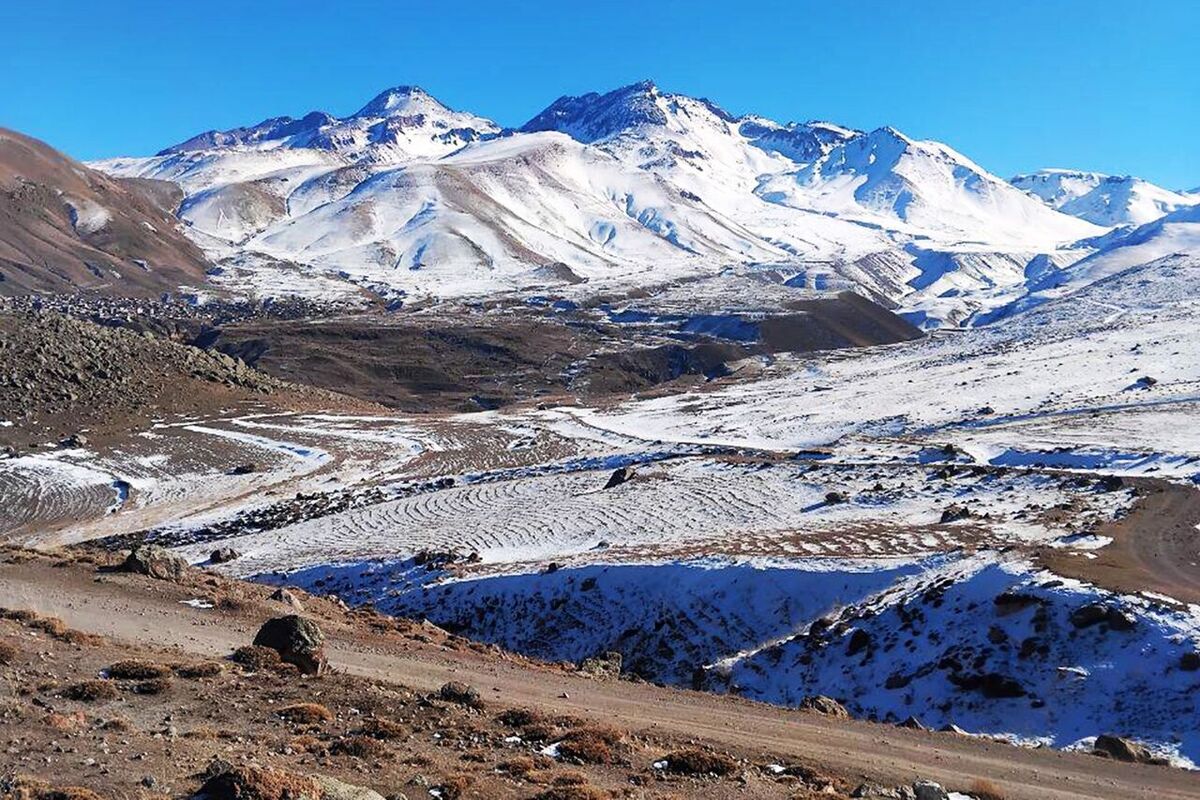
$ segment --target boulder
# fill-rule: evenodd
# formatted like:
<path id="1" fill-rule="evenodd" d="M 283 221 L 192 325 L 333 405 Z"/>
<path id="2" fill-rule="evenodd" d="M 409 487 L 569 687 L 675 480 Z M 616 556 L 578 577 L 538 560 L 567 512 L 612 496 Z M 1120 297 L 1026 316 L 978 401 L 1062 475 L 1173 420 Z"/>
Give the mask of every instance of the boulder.
<path id="1" fill-rule="evenodd" d="M 948 800 L 949 794 L 941 785 L 931 781 L 922 780 L 914 782 L 912 787 L 916 800 Z"/>
<path id="2" fill-rule="evenodd" d="M 617 469 L 611 474 L 603 489 L 610 489 L 627 482 L 636 476 L 636 470 L 631 466 L 625 466 Z"/>
<path id="3" fill-rule="evenodd" d="M 273 592 L 269 597 L 270 600 L 282 603 L 298 612 L 303 611 L 303 605 L 299 599 L 290 591 L 286 588 L 280 587 Z"/>
<path id="4" fill-rule="evenodd" d="M 1200 670 L 1200 652 L 1192 651 L 1183 654 L 1180 659 L 1180 669 L 1184 671 L 1193 671 Z"/>
<path id="5" fill-rule="evenodd" d="M 371 789 L 346 783 L 328 776 L 315 776 L 314 779 L 321 790 L 321 800 L 386 800 L 382 795 Z"/>
<path id="6" fill-rule="evenodd" d="M 253 642 L 254 645 L 270 648 L 278 652 L 282 661 L 292 664 L 305 674 L 316 675 L 323 673 L 327 666 L 327 662 L 324 649 L 324 636 L 318 625 L 313 621 L 294 614 L 268 620 L 260 629 Z"/>
<path id="7" fill-rule="evenodd" d="M 844 493 L 837 491 L 830 491 L 825 496 L 825 503 L 829 505 L 843 504 L 843 503 L 847 502 L 847 497 Z"/>
<path id="8" fill-rule="evenodd" d="M 229 473 L 230 475 L 239 476 L 252 474 L 258 472 L 257 464 L 248 462 L 248 463 L 239 464 L 231 469 Z"/>
<path id="9" fill-rule="evenodd" d="M 971 518 L 973 513 L 968 506 L 955 504 L 947 507 L 943 511 L 940 518 L 940 523 L 945 524 Z"/>
<path id="10" fill-rule="evenodd" d="M 851 792 L 851 797 L 862 800 L 915 800 L 915 795 L 910 787 L 904 786 L 892 788 L 869 782 L 861 784 Z"/>
<path id="11" fill-rule="evenodd" d="M 602 655 L 585 659 L 580 663 L 579 671 L 597 677 L 619 677 L 622 667 L 623 660 L 621 652 L 609 651 Z"/>
<path id="12" fill-rule="evenodd" d="M 211 552 L 209 562 L 215 564 L 226 563 L 234 560 L 240 557 L 242 553 L 231 547 L 219 547 Z"/>
<path id="13" fill-rule="evenodd" d="M 1157 760 L 1145 746 L 1130 739 L 1110 734 L 1105 734 L 1097 737 L 1094 747 L 1095 754 L 1102 754 L 1115 760 L 1133 763 L 1155 763 Z"/>
<path id="14" fill-rule="evenodd" d="M 1136 618 L 1121 609 L 1109 606 L 1103 603 L 1098 602 L 1088 604 L 1074 610 L 1070 615 L 1069 619 L 1076 628 L 1086 628 L 1102 623 L 1107 623 L 1112 630 L 1125 631 L 1130 630 L 1136 626 Z"/>
<path id="15" fill-rule="evenodd" d="M 188 561 L 158 545 L 140 545 L 130 552 L 123 563 L 122 570 L 128 572 L 144 575 L 157 579 L 175 581 L 180 580 L 189 568 Z"/>
<path id="16" fill-rule="evenodd" d="M 837 718 L 849 718 L 849 712 L 842 704 L 830 697 L 821 695 L 807 696 L 799 703 L 798 708 Z"/>

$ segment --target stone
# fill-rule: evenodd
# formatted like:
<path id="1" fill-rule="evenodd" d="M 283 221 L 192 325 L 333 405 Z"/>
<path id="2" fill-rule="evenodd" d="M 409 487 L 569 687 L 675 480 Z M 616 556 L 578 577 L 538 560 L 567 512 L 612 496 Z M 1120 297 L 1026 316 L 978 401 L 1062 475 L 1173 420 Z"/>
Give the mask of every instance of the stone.
<path id="1" fill-rule="evenodd" d="M 294 614 L 268 620 L 260 629 L 253 642 L 254 645 L 270 648 L 278 652 L 282 661 L 292 664 L 305 674 L 318 675 L 323 673 L 327 667 L 327 661 L 324 649 L 324 636 L 318 625 L 313 621 Z"/>
<path id="2" fill-rule="evenodd" d="M 162 580 L 179 581 L 189 568 L 188 561 L 158 545 L 139 545 L 129 553 L 122 565 L 123 571 L 139 574 Z"/>
<path id="3" fill-rule="evenodd" d="M 625 466 L 617 469 L 611 474 L 603 489 L 610 489 L 627 482 L 636 476 L 636 470 L 631 466 Z"/>
<path id="4" fill-rule="evenodd" d="M 949 800 L 949 794 L 941 785 L 931 781 L 922 780 L 914 782 L 912 787 L 916 800 Z"/>
<path id="5" fill-rule="evenodd" d="M 849 718 L 849 713 L 843 705 L 832 698 L 822 695 L 807 696 L 799 703 L 798 708 L 837 718 Z"/>

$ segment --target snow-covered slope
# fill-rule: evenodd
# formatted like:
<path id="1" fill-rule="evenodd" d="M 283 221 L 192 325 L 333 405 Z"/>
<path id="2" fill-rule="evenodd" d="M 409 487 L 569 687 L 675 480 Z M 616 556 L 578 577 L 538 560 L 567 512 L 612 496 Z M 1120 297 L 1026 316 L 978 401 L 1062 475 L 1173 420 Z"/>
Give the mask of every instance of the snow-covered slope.
<path id="1" fill-rule="evenodd" d="M 1096 224 L 1108 227 L 1114 226 L 1143 225 L 1181 208 L 1200 203 L 1200 196 L 1166 189 L 1132 176 L 1112 176 L 1099 173 L 1054 169 L 1046 169 L 1012 178 L 1013 185 L 1039 198 L 1053 208 Z"/>
<path id="2" fill-rule="evenodd" d="M 1054 213 L 953 150 L 936 142 L 916 141 L 891 128 L 882 128 L 847 140 L 795 173 L 774 176 L 760 184 L 758 193 L 769 201 L 934 236 L 941 234 L 979 243 L 1020 245 L 1051 249 L 1058 245 L 1098 233 L 1097 228 Z"/>
<path id="3" fill-rule="evenodd" d="M 605 93 L 561 98 L 516 131 L 502 129 L 487 119 L 451 110 L 416 87 L 391 89 L 344 119 L 321 112 L 197 136 L 149 158 L 114 159 L 98 165 L 116 175 L 177 180 L 187 195 L 180 214 L 213 256 L 244 264 L 294 263 L 384 293 L 454 296 L 553 284 L 571 273 L 589 280 L 586 288 L 656 284 L 687 276 L 711 274 L 729 265 L 769 265 L 786 273 L 830 276 L 912 311 L 914 318 L 932 326 L 1006 303 L 1023 292 L 1028 274 L 1044 262 L 1060 267 L 1088 253 L 1071 245 L 1105 230 L 1047 207 L 941 144 L 915 141 L 890 128 L 864 133 L 825 123 L 781 124 L 755 115 L 736 117 L 707 100 L 666 93 L 648 81 Z"/>

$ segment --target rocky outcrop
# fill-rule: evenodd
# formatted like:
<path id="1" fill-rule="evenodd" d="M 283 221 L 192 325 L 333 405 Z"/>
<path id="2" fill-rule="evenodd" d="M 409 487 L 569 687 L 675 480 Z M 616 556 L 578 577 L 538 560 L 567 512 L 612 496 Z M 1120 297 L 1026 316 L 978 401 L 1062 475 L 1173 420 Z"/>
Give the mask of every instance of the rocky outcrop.
<path id="1" fill-rule="evenodd" d="M 260 629 L 253 642 L 255 646 L 267 647 L 278 652 L 282 661 L 292 664 L 305 674 L 318 675 L 324 672 L 327 666 L 327 661 L 324 648 L 325 637 L 320 628 L 314 621 L 295 615 L 290 615 L 268 620 Z"/>
<path id="2" fill-rule="evenodd" d="M 843 705 L 832 698 L 822 695 L 815 695 L 804 698 L 799 704 L 798 708 L 837 718 L 849 718 L 849 713 Z"/>

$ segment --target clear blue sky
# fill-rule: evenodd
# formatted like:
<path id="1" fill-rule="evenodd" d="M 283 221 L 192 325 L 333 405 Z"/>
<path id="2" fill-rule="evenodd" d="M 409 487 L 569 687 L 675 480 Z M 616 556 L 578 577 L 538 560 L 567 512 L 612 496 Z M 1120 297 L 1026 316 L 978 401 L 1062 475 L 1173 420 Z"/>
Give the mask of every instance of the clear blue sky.
<path id="1" fill-rule="evenodd" d="M 514 0 L 431 2 L 324 2 L 265 0 L 208 3 L 165 0 L 1 0 L 0 5 L 0 124 L 30 133 L 80 158 L 150 153 L 202 131 L 317 109 L 348 115 L 385 86 L 418 83 L 448 104 L 516 126 L 560 95 L 612 88 L 650 76 L 667 90 L 709 97 L 734 113 L 755 112 L 781 120 L 827 119 L 862 129 L 890 124 L 916 137 L 941 139 L 1002 176 L 1049 165 L 1136 174 L 1175 188 L 1200 187 L 1200 77 L 1196 74 L 1200 0 L 821 0 L 595 2 Z"/>

